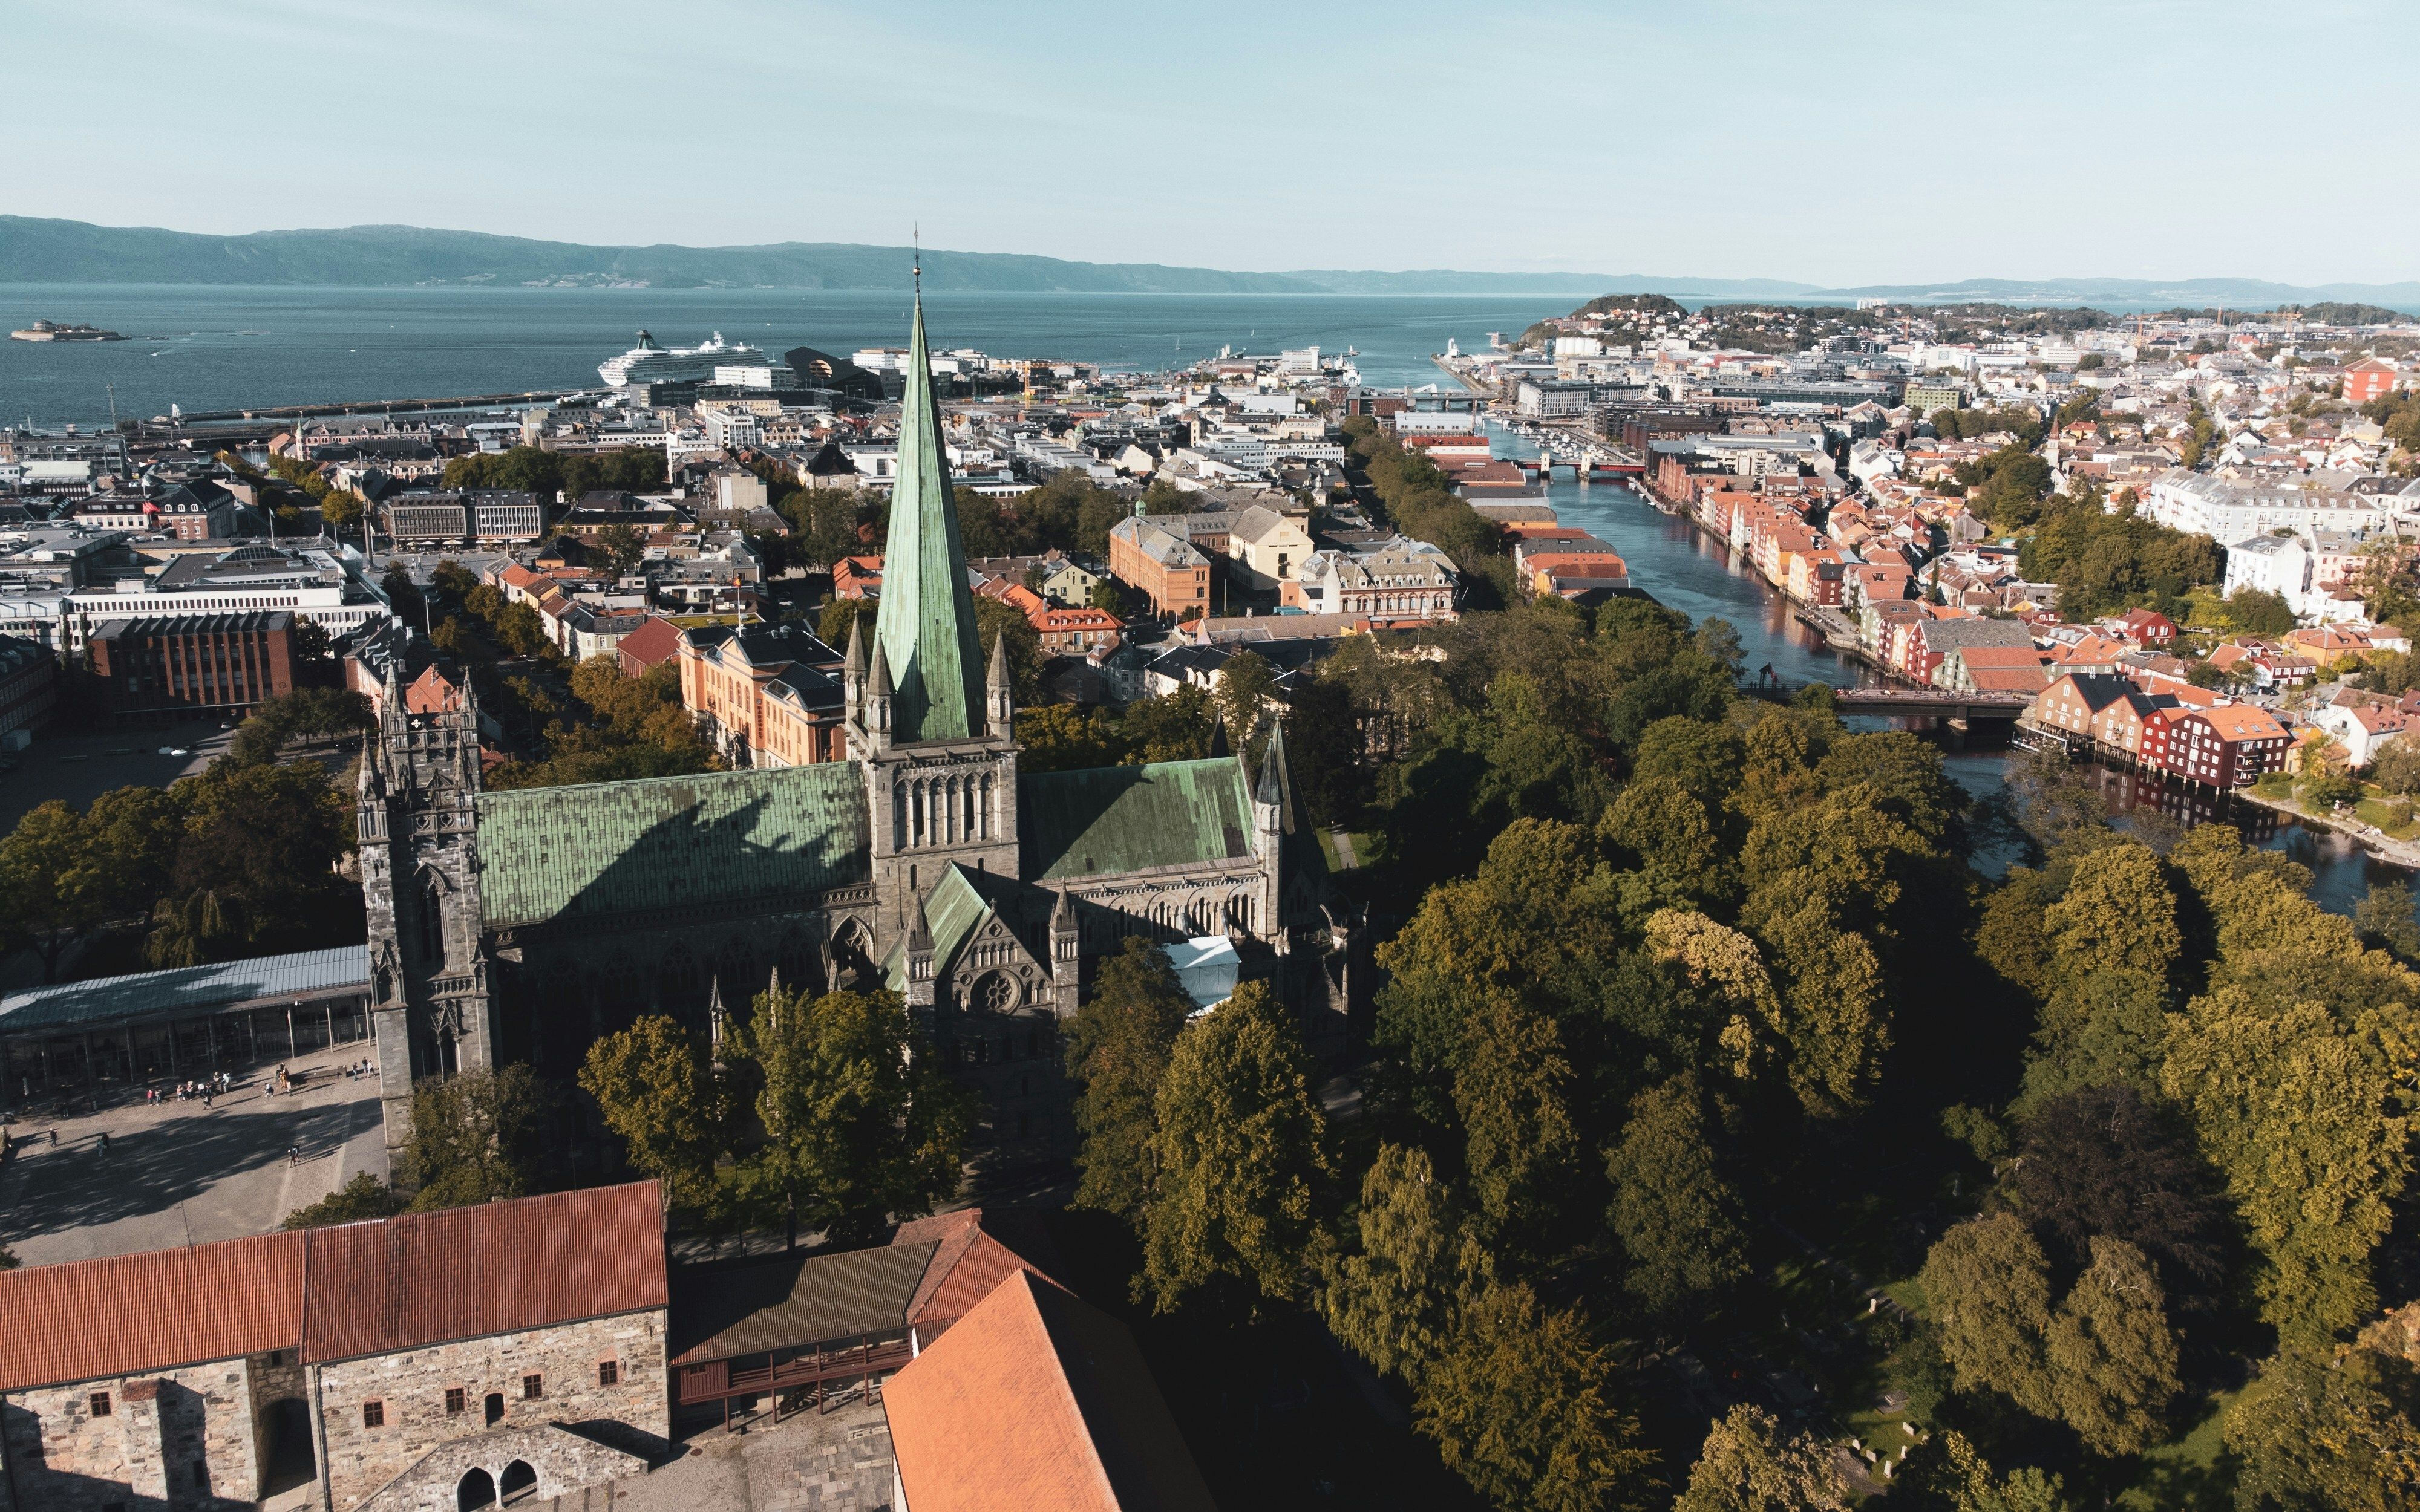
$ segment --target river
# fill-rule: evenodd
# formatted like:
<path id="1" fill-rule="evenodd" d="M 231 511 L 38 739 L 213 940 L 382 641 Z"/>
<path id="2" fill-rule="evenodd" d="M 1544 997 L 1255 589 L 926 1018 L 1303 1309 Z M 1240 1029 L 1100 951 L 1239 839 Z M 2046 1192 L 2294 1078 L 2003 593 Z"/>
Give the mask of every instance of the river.
<path id="1" fill-rule="evenodd" d="M 1616 548 L 1629 566 L 1632 582 L 1668 606 L 1698 618 L 1719 616 L 1738 627 L 1748 670 L 1769 666 L 1787 682 L 1820 681 L 1849 687 L 1869 673 L 1841 657 L 1795 617 L 1788 602 L 1730 550 L 1688 521 L 1665 515 L 1622 483 L 1572 481 L 1559 472 L 1546 492 L 1562 523 L 1585 529 Z M 2213 798 L 2131 773 L 2090 767 L 2114 815 L 2154 807 L 2187 825 L 2221 817 L 2245 830 L 2247 841 L 2285 853 L 2313 872 L 2312 896 L 2329 910 L 2348 915 L 2373 883 L 2412 881 L 2409 871 L 2372 857 L 2348 836 L 2322 826 L 2308 826 L 2256 804 Z M 1948 773 L 1979 800 L 2005 793 L 2008 751 L 2001 748 L 1946 751 Z M 1500 456 L 1534 456 L 1533 444 L 1497 429 L 1495 449 Z M 2014 857 L 2007 849 L 1987 849 L 1975 857 L 1979 870 L 1997 877 Z M 1880 726 L 1889 721 L 1859 719 L 1852 722 Z"/>

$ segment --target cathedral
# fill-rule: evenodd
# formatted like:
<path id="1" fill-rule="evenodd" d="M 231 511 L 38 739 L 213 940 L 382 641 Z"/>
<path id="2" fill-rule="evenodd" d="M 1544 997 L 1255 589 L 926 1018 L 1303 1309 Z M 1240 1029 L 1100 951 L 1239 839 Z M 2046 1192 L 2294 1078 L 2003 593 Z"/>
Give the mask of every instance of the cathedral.
<path id="1" fill-rule="evenodd" d="M 651 1011 L 672 1014 L 710 1036 L 768 985 L 895 990 L 936 1050 L 985 1096 L 984 1145 L 1009 1159 L 1065 1145 L 1073 1132 L 1055 1026 L 1076 1011 L 1094 963 L 1137 933 L 1163 941 L 1226 936 L 1249 976 L 1273 981 L 1316 1039 L 1342 1031 L 1355 933 L 1329 905 L 1324 853 L 1295 795 L 1280 726 L 1255 772 L 1242 756 L 1021 775 L 1005 646 L 981 650 L 917 301 L 878 612 L 870 637 L 852 632 L 845 665 L 846 759 L 812 764 L 520 791 L 482 792 L 475 692 L 408 704 L 393 676 L 359 780 L 358 827 L 372 970 L 372 1009 L 390 1163 L 408 1134 L 412 1087 L 458 1072 L 522 1060 L 551 1080 L 569 1081 L 594 1041 Z"/>

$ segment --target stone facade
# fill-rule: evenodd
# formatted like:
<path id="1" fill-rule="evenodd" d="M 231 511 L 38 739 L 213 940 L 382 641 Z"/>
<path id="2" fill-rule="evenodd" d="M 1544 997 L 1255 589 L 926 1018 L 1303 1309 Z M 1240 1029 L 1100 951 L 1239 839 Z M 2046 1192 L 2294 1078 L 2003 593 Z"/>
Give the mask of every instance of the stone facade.
<path id="1" fill-rule="evenodd" d="M 406 1352 L 331 1363 L 314 1368 L 318 1456 L 334 1512 L 360 1507 L 435 1449 L 493 1431 L 525 1432 L 549 1426 L 613 1422 L 663 1441 L 670 1429 L 664 1313 L 657 1310 L 432 1346 Z M 615 1381 L 602 1384 L 599 1366 L 613 1364 Z M 525 1379 L 537 1377 L 539 1396 L 525 1396 Z"/>
<path id="2" fill-rule="evenodd" d="M 362 1512 L 451 1512 L 464 1504 L 478 1504 L 481 1494 L 491 1489 L 500 1499 L 551 1501 L 596 1488 L 611 1490 L 617 1483 L 645 1475 L 647 1459 L 584 1437 L 560 1426 L 550 1424 L 530 1427 L 502 1427 L 449 1443 L 430 1451 L 363 1505 Z M 598 1499 L 599 1506 L 611 1506 L 611 1495 Z"/>
<path id="3" fill-rule="evenodd" d="M 480 787 L 480 752 L 475 695 L 468 683 L 445 706 L 420 713 L 409 709 L 392 665 L 379 729 L 364 753 L 357 803 L 359 862 L 372 957 L 372 1012 L 391 1170 L 402 1168 L 396 1155 L 408 1135 L 411 1089 L 415 1081 L 494 1065 L 496 1042 L 489 998 L 487 943 L 480 913 L 475 802 Z"/>
<path id="4" fill-rule="evenodd" d="M 0 1512 L 100 1512 L 110 1506 L 228 1507 L 251 1504 L 261 1496 L 271 1447 L 271 1405 L 300 1381 L 293 1350 L 121 1378 L 108 1378 L 0 1395 Z"/>

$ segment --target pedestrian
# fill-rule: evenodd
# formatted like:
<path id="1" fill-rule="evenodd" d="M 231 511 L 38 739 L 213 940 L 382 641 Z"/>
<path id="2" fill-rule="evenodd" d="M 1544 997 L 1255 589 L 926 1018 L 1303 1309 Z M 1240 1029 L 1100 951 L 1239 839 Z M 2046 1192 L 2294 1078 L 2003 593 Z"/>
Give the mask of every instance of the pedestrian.
<path id="1" fill-rule="evenodd" d="M 101 1156 L 107 1156 L 110 1148 L 108 1132 L 104 1131 L 98 1135 L 98 1151 Z"/>

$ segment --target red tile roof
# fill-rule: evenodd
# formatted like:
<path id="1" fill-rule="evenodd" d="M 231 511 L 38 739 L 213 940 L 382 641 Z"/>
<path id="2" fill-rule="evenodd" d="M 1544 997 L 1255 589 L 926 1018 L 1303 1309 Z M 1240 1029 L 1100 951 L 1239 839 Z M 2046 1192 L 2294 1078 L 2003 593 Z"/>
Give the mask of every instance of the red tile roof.
<path id="1" fill-rule="evenodd" d="M 651 1181 L 0 1273 L 0 1391 L 162 1369 L 282 1349 L 299 1349 L 308 1361 L 327 1361 L 665 1306 L 667 1291 L 659 1195 Z"/>
<path id="2" fill-rule="evenodd" d="M 918 1325 L 925 1340 L 970 1312 L 1008 1276 L 1023 1270 L 1048 1281 L 1060 1259 L 1037 1216 L 1028 1211 L 968 1209 L 902 1224 L 892 1241 L 893 1245 L 936 1242 L 939 1243 L 908 1307 L 908 1321 Z"/>
<path id="3" fill-rule="evenodd" d="M 403 699 L 406 711 L 412 714 L 430 714 L 449 712 L 460 707 L 460 693 L 458 687 L 442 674 L 436 666 L 431 665 L 405 689 Z"/>
<path id="4" fill-rule="evenodd" d="M 300 1346 L 304 1233 L 277 1233 L 209 1244 L 0 1273 L 0 1392 L 158 1370 Z"/>
<path id="5" fill-rule="evenodd" d="M 675 657 L 678 652 L 680 628 L 670 621 L 659 616 L 652 616 L 640 628 L 623 637 L 616 647 L 627 667 L 634 663 L 644 671 Z"/>
<path id="6" fill-rule="evenodd" d="M 954 1328 L 885 1383 L 884 1403 L 906 1504 L 922 1512 L 1019 1512 L 1042 1506 L 1060 1512 L 1212 1512 L 1215 1504 L 1163 1399 L 1129 1334 L 1117 1320 L 1022 1271 L 1010 1276 Z"/>
<path id="7" fill-rule="evenodd" d="M 664 1306 L 668 1294 L 659 1193 L 653 1182 L 643 1182 L 423 1213 L 315 1231 L 308 1277 L 306 1359 L 332 1360 Z"/>

